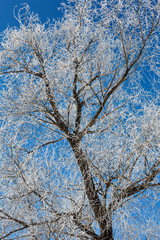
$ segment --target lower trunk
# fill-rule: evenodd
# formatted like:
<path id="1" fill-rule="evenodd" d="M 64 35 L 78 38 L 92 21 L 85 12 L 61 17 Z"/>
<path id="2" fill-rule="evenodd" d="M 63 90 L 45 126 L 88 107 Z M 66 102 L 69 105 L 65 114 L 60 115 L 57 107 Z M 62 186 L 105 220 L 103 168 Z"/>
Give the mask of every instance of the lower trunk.
<path id="1" fill-rule="evenodd" d="M 105 231 L 102 230 L 99 240 L 114 240 L 113 236 L 112 223 L 108 224 L 107 225 L 107 229 L 103 230 Z"/>
<path id="2" fill-rule="evenodd" d="M 106 208 L 103 206 L 100 200 L 97 192 L 95 186 L 92 176 L 89 166 L 87 157 L 86 157 L 81 148 L 76 142 L 69 140 L 70 144 L 72 148 L 81 172 L 84 181 L 85 191 L 86 189 L 86 194 L 88 198 L 91 208 L 93 211 L 96 219 L 99 225 L 101 232 L 100 237 L 99 237 L 95 239 L 102 240 L 113 240 L 112 221 L 111 222 L 112 217 L 112 213 L 111 212 L 107 212 Z"/>

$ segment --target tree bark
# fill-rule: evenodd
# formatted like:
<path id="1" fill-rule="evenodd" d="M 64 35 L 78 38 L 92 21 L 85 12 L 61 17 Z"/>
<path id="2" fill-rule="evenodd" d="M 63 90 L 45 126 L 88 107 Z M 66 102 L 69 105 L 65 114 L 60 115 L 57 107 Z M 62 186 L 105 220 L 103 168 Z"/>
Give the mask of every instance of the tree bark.
<path id="1" fill-rule="evenodd" d="M 88 160 L 82 149 L 79 144 L 75 140 L 71 139 L 68 139 L 72 148 L 73 151 L 79 167 L 84 181 L 85 190 L 92 210 L 93 210 L 95 217 L 99 225 L 100 229 L 100 235 L 99 240 L 113 240 L 112 220 L 112 211 L 107 211 L 105 207 L 102 204 L 100 200 L 97 192 L 95 186 L 89 166 L 88 161 Z"/>

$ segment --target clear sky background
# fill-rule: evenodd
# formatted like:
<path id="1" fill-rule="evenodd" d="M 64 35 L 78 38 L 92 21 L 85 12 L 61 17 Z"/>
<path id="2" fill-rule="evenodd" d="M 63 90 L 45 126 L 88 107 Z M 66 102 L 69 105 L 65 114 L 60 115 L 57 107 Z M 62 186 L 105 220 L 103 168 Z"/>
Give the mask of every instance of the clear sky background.
<path id="1" fill-rule="evenodd" d="M 62 12 L 59 10 L 58 12 L 58 8 L 62 5 L 59 4 L 62 2 L 64 2 L 64 0 L 0 0 L 0 32 L 4 31 L 8 25 L 12 27 L 18 24 L 17 23 L 17 22 L 15 18 L 14 19 L 13 10 L 16 5 L 18 10 L 20 7 L 22 3 L 27 3 L 30 7 L 31 11 L 38 14 L 42 22 L 44 22 L 48 19 L 47 18 L 51 19 L 55 18 L 54 19 L 60 18 L 62 16 Z"/>

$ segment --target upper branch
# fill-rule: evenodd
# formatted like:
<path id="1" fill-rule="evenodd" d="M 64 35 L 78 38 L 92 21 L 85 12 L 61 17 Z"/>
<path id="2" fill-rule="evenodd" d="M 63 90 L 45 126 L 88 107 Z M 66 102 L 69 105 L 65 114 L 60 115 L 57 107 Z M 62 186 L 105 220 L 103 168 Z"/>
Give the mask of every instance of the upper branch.
<path id="1" fill-rule="evenodd" d="M 75 73 L 73 85 L 73 97 L 76 103 L 76 105 L 77 109 L 75 122 L 74 133 L 75 134 L 77 135 L 79 131 L 80 125 L 81 116 L 82 112 L 83 102 L 80 100 L 79 95 L 77 91 L 77 86 L 78 76 L 78 72 L 79 62 L 77 61 L 75 61 L 76 65 L 75 69 Z"/>
<path id="2" fill-rule="evenodd" d="M 103 102 L 99 107 L 99 108 L 95 114 L 86 127 L 82 130 L 80 134 L 80 138 L 82 138 L 88 129 L 94 125 L 101 113 L 104 108 L 105 105 L 107 101 L 113 93 L 117 90 L 120 85 L 128 79 L 134 71 L 132 73 L 131 70 L 137 64 L 143 53 L 143 52 L 148 40 L 154 31 L 157 26 L 158 26 L 160 19 L 157 21 L 154 26 L 154 23 L 148 35 L 143 43 L 141 48 L 138 54 L 130 63 L 130 66 L 128 63 L 128 59 L 125 60 L 127 60 L 126 65 L 127 67 L 124 73 L 120 79 L 115 83 L 117 84 L 112 84 L 113 86 L 106 94 L 104 98 Z"/>

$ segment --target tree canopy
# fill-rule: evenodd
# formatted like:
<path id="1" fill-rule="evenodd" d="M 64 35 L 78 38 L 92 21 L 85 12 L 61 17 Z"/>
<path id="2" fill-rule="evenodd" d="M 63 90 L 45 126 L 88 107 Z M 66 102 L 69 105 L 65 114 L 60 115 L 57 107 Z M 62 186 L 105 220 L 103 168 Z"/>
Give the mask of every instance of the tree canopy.
<path id="1" fill-rule="evenodd" d="M 63 18 L 57 21 L 49 21 L 42 23 L 37 14 L 32 13 L 28 5 L 24 4 L 15 15 L 20 27 L 7 28 L 1 35 L 0 60 L 1 91 L 0 98 L 0 176 L 0 239 L 51 239 L 94 239 L 99 240 L 128 239 L 157 239 L 160 234 L 158 223 L 160 174 L 159 141 L 159 105 L 158 101 L 159 93 L 159 36 L 159 1 L 153 0 L 70 0 L 62 4 Z"/>

